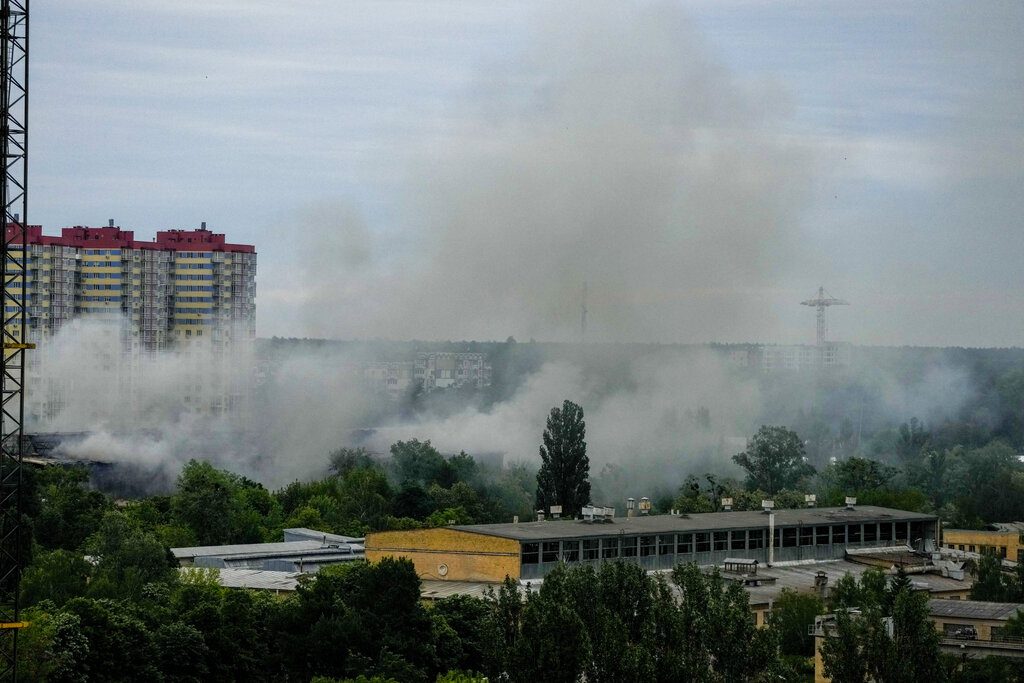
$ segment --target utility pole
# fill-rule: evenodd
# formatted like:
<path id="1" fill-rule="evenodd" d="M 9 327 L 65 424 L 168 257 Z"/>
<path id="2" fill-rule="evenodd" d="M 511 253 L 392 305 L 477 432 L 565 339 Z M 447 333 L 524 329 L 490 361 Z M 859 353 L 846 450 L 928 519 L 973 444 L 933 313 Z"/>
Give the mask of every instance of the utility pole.
<path id="1" fill-rule="evenodd" d="M 27 230 L 28 56 L 28 0 L 0 0 L 0 133 L 0 155 L 3 161 L 3 176 L 0 180 L 0 204 L 3 214 L 3 253 L 0 259 L 0 297 L 3 309 L 3 346 L 0 364 L 0 639 L 0 681 L 17 681 L 17 632 L 27 624 L 20 620 L 19 596 L 26 528 L 23 522 L 24 505 L 22 487 L 26 351 L 35 346 L 27 342 L 28 309 L 29 305 L 27 255 L 29 248 Z"/>

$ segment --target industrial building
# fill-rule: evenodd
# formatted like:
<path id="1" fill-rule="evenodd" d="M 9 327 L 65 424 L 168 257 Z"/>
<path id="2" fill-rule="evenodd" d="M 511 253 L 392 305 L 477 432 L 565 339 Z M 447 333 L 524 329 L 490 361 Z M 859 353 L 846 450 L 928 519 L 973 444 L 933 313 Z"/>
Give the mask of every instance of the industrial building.
<path id="1" fill-rule="evenodd" d="M 842 560 L 851 549 L 901 547 L 935 550 L 940 533 L 937 516 L 870 506 L 851 506 L 836 508 L 811 508 L 766 512 L 746 511 L 614 518 L 591 521 L 576 520 L 452 526 L 442 528 L 371 533 L 365 541 L 366 558 L 372 562 L 388 556 L 410 558 L 422 579 L 476 582 L 501 582 L 506 576 L 519 580 L 541 579 L 561 562 L 595 564 L 619 560 L 637 563 L 649 570 L 669 569 L 679 563 L 694 562 L 700 565 L 720 565 L 728 558 L 755 560 L 763 567 L 785 562 Z"/>
<path id="2" fill-rule="evenodd" d="M 25 255 L 25 275 L 12 278 L 11 293 L 26 305 L 25 340 L 38 346 L 39 352 L 29 355 L 27 404 L 29 415 L 39 420 L 55 415 L 62 409 L 64 388 L 54 376 L 45 385 L 42 380 L 52 344 L 48 343 L 62 328 L 77 321 L 103 321 L 109 334 L 101 341 L 102 350 L 115 355 L 109 370 L 121 374 L 121 384 L 129 393 L 132 385 L 146 380 L 133 375 L 133 364 L 121 362 L 155 351 L 203 347 L 215 352 L 212 357 L 227 358 L 228 351 L 255 338 L 255 299 L 256 249 L 251 245 L 227 243 L 225 236 L 205 229 L 159 231 L 154 241 L 136 240 L 133 231 L 123 230 L 111 223 L 106 228 L 79 227 L 63 228 L 60 236 L 44 235 L 41 225 L 25 226 L 25 253 L 16 247 L 11 249 L 15 261 Z M 221 382 L 211 390 L 206 386 L 207 406 L 217 412 L 230 409 L 245 388 L 231 385 L 212 368 L 203 368 L 193 384 Z M 7 240 L 23 241 L 18 226 L 7 225 Z M 9 326 L 13 335 L 21 334 L 16 318 Z M 4 312 L 13 315 L 17 307 L 9 304 Z"/>
<path id="3" fill-rule="evenodd" d="M 969 556 L 973 554 L 992 553 L 1003 559 L 1017 562 L 1024 561 L 1024 522 L 992 523 L 983 530 L 955 529 L 944 528 L 942 534 L 942 546 L 947 549 L 963 552 Z"/>
<path id="4" fill-rule="evenodd" d="M 1019 639 L 1007 637 L 1004 632 L 1008 620 L 1024 609 L 1024 605 L 1013 603 L 1000 603 L 964 600 L 931 599 L 929 603 L 930 618 L 937 630 L 941 632 L 940 651 L 966 659 L 972 659 L 991 656 L 1024 659 L 1024 644 Z M 817 617 L 812 627 L 815 638 L 815 683 L 830 683 L 831 679 L 825 675 L 821 653 L 821 646 L 825 638 L 834 637 L 836 620 L 834 613 Z M 853 610 L 854 619 L 860 613 Z"/>
<path id="5" fill-rule="evenodd" d="M 332 534 L 309 529 L 286 529 L 283 542 L 171 548 L 171 552 L 181 567 L 197 567 L 256 570 L 304 574 L 314 574 L 323 566 L 364 559 L 363 539 Z"/>

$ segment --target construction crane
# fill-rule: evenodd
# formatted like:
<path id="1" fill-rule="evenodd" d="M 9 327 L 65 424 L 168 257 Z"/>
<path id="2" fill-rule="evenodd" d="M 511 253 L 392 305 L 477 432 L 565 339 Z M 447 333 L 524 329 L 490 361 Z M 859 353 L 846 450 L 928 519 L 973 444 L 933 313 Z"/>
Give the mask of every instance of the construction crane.
<path id="1" fill-rule="evenodd" d="M 827 324 L 826 309 L 831 306 L 840 305 L 850 305 L 848 301 L 832 297 L 820 286 L 816 298 L 802 301 L 800 305 L 815 307 L 817 311 L 817 338 L 816 342 L 819 347 L 824 345 L 827 340 Z"/>
<path id="2" fill-rule="evenodd" d="M 19 630 L 28 624 L 20 619 L 19 598 L 23 551 L 26 545 L 22 483 L 26 352 L 35 346 L 27 341 L 28 305 L 27 234 L 28 48 L 29 0 L 0 0 L 0 123 L 0 155 L 3 161 L 3 176 L 0 180 L 0 203 L 4 218 L 3 253 L 0 262 L 0 296 L 3 306 L 3 347 L 0 365 L 0 640 L 0 681 L 17 681 L 17 646 Z"/>

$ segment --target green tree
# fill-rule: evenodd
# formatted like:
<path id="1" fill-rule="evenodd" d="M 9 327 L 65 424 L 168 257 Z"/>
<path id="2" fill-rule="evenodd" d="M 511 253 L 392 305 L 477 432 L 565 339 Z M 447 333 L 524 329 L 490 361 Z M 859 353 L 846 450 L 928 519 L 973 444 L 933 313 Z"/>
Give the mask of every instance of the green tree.
<path id="1" fill-rule="evenodd" d="M 814 624 L 815 617 L 823 613 L 823 603 L 817 595 L 802 593 L 789 589 L 784 589 L 775 601 L 768 621 L 779 634 L 781 652 L 786 655 L 809 657 L 814 655 L 814 638 L 808 632 L 808 626 Z"/>
<path id="2" fill-rule="evenodd" d="M 449 665 L 452 669 L 466 671 L 483 671 L 485 667 L 485 654 L 490 646 L 486 641 L 489 628 L 490 610 L 486 601 L 463 595 L 457 595 L 436 601 L 432 610 L 432 615 L 443 620 L 459 641 L 459 654 L 457 659 Z"/>
<path id="3" fill-rule="evenodd" d="M 930 619 L 927 593 L 913 591 L 909 584 L 898 578 L 887 585 L 883 577 L 880 585 L 878 580 L 880 572 L 867 572 L 862 576 L 859 594 L 861 604 L 856 611 L 838 608 L 834 627 L 829 630 L 821 649 L 825 673 L 836 683 L 862 683 L 867 680 L 883 683 L 912 683 L 922 680 L 943 681 L 947 677 L 939 656 L 940 635 Z"/>
<path id="4" fill-rule="evenodd" d="M 138 598 L 145 584 L 152 582 L 169 582 L 175 579 L 176 571 L 167 550 L 152 534 L 143 532 L 124 515 L 118 512 L 110 512 L 105 515 L 99 529 L 86 543 L 86 549 L 96 562 L 89 588 L 89 594 L 98 597 Z"/>
<path id="5" fill-rule="evenodd" d="M 1004 602 L 1008 601 L 1012 589 L 1009 585 L 1009 577 L 1003 573 L 1001 559 L 993 553 L 983 552 L 980 557 L 977 566 L 977 575 L 970 591 L 970 600 L 994 602 Z"/>
<path id="6" fill-rule="evenodd" d="M 80 618 L 75 614 L 56 610 L 51 603 L 44 603 L 38 607 L 25 610 L 23 617 L 30 625 L 19 633 L 18 644 L 18 668 L 20 677 L 29 681 L 48 681 L 54 683 L 85 683 L 89 680 L 84 668 L 89 651 L 89 641 L 82 632 Z"/>
<path id="7" fill-rule="evenodd" d="M 834 478 L 835 484 L 846 496 L 862 491 L 868 491 L 883 488 L 888 486 L 897 472 L 895 468 L 885 465 L 881 462 L 865 458 L 853 457 L 837 462 L 829 468 Z"/>
<path id="8" fill-rule="evenodd" d="M 193 531 L 201 545 L 217 545 L 233 541 L 232 534 L 232 523 L 235 512 L 234 483 L 226 473 L 216 469 L 209 463 L 191 459 L 183 468 L 177 482 L 177 489 L 172 501 L 174 517 Z"/>
<path id="9" fill-rule="evenodd" d="M 88 582 L 92 572 L 92 566 L 80 553 L 63 550 L 57 550 L 47 553 L 39 553 L 33 558 L 32 563 L 25 571 L 21 580 L 22 601 L 24 605 L 31 605 L 44 600 L 50 600 L 59 607 L 74 597 L 80 597 L 86 593 Z"/>
<path id="10" fill-rule="evenodd" d="M 898 430 L 898 437 L 896 441 L 896 454 L 905 462 L 917 459 L 928 443 L 929 435 L 922 423 L 915 417 L 907 423 L 903 423 Z"/>
<path id="11" fill-rule="evenodd" d="M 161 674 L 154 664 L 152 635 L 145 625 L 136 615 L 130 605 L 112 600 L 94 600 L 86 598 L 76 598 L 67 603 L 64 610 L 77 616 L 80 621 L 81 631 L 88 643 L 88 650 L 79 670 L 86 675 L 91 683 L 101 683 L 131 680 L 159 680 Z"/>
<path id="12" fill-rule="evenodd" d="M 582 407 L 566 399 L 561 408 L 553 408 L 548 417 L 540 452 L 542 463 L 537 475 L 536 508 L 545 510 L 552 505 L 562 505 L 562 515 L 568 518 L 576 518 L 590 499 L 589 463 L 586 452 L 585 425 Z"/>
<path id="13" fill-rule="evenodd" d="M 89 478 L 88 471 L 81 467 L 49 467 L 38 473 L 38 496 L 40 500 L 39 510 L 33 521 L 33 534 L 37 542 L 44 548 L 60 548 L 68 550 L 78 550 L 87 537 L 96 530 L 104 514 L 113 507 L 109 498 L 100 492 L 86 488 Z"/>
<path id="14" fill-rule="evenodd" d="M 751 489 L 761 489 L 771 495 L 783 489 L 796 488 L 800 479 L 813 473 L 814 469 L 805 462 L 803 444 L 796 433 L 784 427 L 772 426 L 762 426 L 751 439 L 745 451 L 733 456 L 733 460 L 747 471 L 747 487 Z"/>

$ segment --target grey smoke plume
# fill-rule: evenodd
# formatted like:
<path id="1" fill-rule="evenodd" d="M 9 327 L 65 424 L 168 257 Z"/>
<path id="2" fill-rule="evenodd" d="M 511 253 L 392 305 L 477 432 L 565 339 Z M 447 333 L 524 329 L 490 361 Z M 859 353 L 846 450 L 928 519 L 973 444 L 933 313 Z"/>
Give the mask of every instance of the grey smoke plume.
<path id="1" fill-rule="evenodd" d="M 740 340 L 756 329 L 763 339 L 776 339 L 778 327 L 761 293 L 780 286 L 803 257 L 798 227 L 816 158 L 786 134 L 789 110 L 785 95 L 769 84 L 742 82 L 716 61 L 682 11 L 673 4 L 586 0 L 551 11 L 516 58 L 482 68 L 476 96 L 454 105 L 450 128 L 408 153 L 408 182 L 389 195 L 397 225 L 373 226 L 372 211 L 331 199 L 307 208 L 292 293 L 274 292 L 303 318 L 299 334 L 328 337 L 575 339 L 578 335 L 580 286 L 589 283 L 590 340 Z M 73 383 L 65 408 L 46 429 L 96 432 L 73 449 L 80 456 L 160 463 L 171 474 L 189 457 L 201 457 L 274 485 L 321 472 L 330 449 L 350 444 L 349 430 L 372 425 L 381 410 L 352 378 L 351 366 L 362 359 L 335 352 L 287 354 L 258 369 L 251 358 L 236 357 L 231 371 L 265 378 L 247 412 L 227 418 L 197 416 L 183 401 L 189 382 L 182 368 L 213 361 L 167 354 L 145 360 L 146 381 L 132 398 L 140 408 L 132 436 L 118 420 L 125 399 L 108 360 L 94 362 L 88 334 L 55 342 L 55 372 Z M 805 380 L 782 399 L 765 395 L 756 377 L 735 375 L 716 354 L 638 354 L 629 364 L 629 380 L 608 387 L 575 361 L 553 361 L 525 380 L 511 398 L 488 409 L 397 423 L 379 432 L 374 446 L 382 451 L 399 438 L 429 438 L 444 451 L 503 452 L 509 460 L 534 459 L 547 412 L 567 397 L 585 406 L 594 471 L 609 462 L 646 467 L 650 481 L 666 484 L 697 469 L 728 468 L 737 439 L 751 434 L 766 416 L 782 421 L 813 404 Z M 886 369 L 864 380 L 896 419 L 954 412 L 970 390 L 959 370 L 937 367 L 920 380 L 905 382 Z M 704 406 L 710 422 L 703 426 L 691 416 Z"/>
<path id="2" fill-rule="evenodd" d="M 298 264 L 307 298 L 303 323 L 310 336 L 418 338 L 518 338 L 575 339 L 578 335 L 581 285 L 588 281 L 591 311 L 590 338 L 604 340 L 699 340 L 735 338 L 751 328 L 770 336 L 775 326 L 756 291 L 778 285 L 777 276 L 799 255 L 797 224 L 813 162 L 808 152 L 785 136 L 786 100 L 775 88 L 740 82 L 711 56 L 683 12 L 671 3 L 588 2 L 560 4 L 533 33 L 526 49 L 514 59 L 482 70 L 477 98 L 459 104 L 448 130 L 412 153 L 408 184 L 391 195 L 403 226 L 369 237 L 354 209 L 339 207 L 333 217 L 315 206 L 309 226 L 334 228 L 325 249 L 342 257 L 325 259 L 319 229 Z M 751 292 L 737 308 L 736 292 Z"/>

